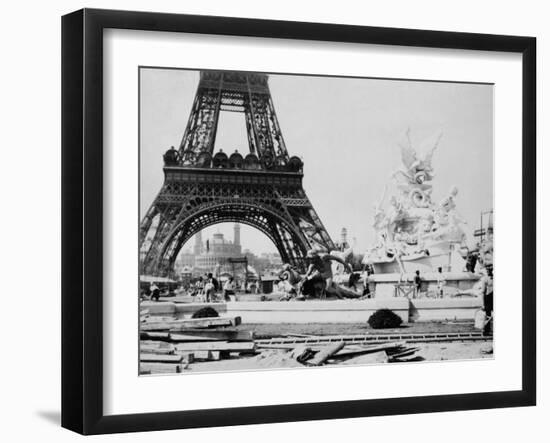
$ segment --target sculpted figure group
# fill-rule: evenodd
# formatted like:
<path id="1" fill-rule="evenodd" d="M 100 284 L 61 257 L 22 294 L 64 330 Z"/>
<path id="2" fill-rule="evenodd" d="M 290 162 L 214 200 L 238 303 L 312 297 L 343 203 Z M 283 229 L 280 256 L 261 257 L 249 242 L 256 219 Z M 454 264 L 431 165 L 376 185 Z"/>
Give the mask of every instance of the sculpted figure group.
<path id="1" fill-rule="evenodd" d="M 438 203 L 432 202 L 432 186 L 430 182 L 434 177 L 432 158 L 441 139 L 441 135 L 424 149 L 424 155 L 412 147 L 409 131 L 406 133 L 406 143 L 400 145 L 402 165 L 391 175 L 390 182 L 386 185 L 381 199 L 376 206 L 373 226 L 377 234 L 378 243 L 365 254 L 365 262 L 397 260 L 399 264 L 403 256 L 429 255 L 430 247 L 436 243 L 447 242 L 463 245 L 465 241 L 463 226 L 465 222 L 456 209 L 457 186 L 453 186 L 445 198 Z M 386 199 L 390 186 L 395 191 Z"/>

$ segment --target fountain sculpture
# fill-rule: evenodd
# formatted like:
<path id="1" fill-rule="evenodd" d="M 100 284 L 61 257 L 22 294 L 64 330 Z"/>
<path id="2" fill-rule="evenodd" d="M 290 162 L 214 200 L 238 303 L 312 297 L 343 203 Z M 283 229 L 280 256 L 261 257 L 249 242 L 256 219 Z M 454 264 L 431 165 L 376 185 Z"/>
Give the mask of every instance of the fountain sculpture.
<path id="1" fill-rule="evenodd" d="M 377 239 L 376 245 L 365 253 L 363 264 L 373 266 L 374 274 L 368 279 L 376 284 L 376 295 L 395 295 L 396 288 L 401 282 L 412 281 L 417 270 L 422 276 L 426 291 L 436 292 L 444 279 L 447 293 L 455 294 L 470 290 L 475 282 L 479 279 L 479 275 L 465 271 L 466 265 L 465 259 L 467 255 L 466 238 L 463 228 L 465 222 L 458 212 L 456 206 L 458 190 L 456 186 L 452 187 L 445 198 L 438 202 L 432 201 L 432 186 L 431 182 L 434 177 L 432 158 L 441 140 L 441 135 L 422 152 L 413 147 L 408 130 L 405 143 L 400 145 L 402 166 L 391 175 L 390 182 L 386 185 L 380 202 L 376 205 L 373 225 Z M 383 290 L 382 281 L 388 282 L 388 287 Z"/>

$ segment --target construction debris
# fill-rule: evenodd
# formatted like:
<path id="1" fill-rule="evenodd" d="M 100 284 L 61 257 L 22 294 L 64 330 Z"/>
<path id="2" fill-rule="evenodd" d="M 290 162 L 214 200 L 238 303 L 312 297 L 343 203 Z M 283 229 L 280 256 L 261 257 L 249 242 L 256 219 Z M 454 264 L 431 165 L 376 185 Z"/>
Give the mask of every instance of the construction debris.
<path id="1" fill-rule="evenodd" d="M 345 344 L 344 342 L 340 342 L 332 345 L 327 346 L 323 349 L 318 352 L 313 358 L 304 361 L 303 363 L 309 366 L 319 366 L 325 363 L 325 361 L 342 349 L 344 348 Z"/>
<path id="2" fill-rule="evenodd" d="M 197 350 L 193 352 L 195 362 L 196 361 L 219 361 L 222 355 L 221 351 L 203 350 Z"/>
<path id="3" fill-rule="evenodd" d="M 174 355 L 152 354 L 147 354 L 142 352 L 140 355 L 140 362 L 147 362 L 170 363 L 181 363 L 183 359 L 183 355 Z"/>
<path id="4" fill-rule="evenodd" d="M 142 362 L 140 365 L 140 374 L 144 375 L 164 373 L 180 373 L 188 367 L 188 363 L 175 364 L 155 363 L 146 363 Z"/>
<path id="5" fill-rule="evenodd" d="M 290 356 L 294 358 L 300 363 L 304 363 L 308 360 L 314 357 L 317 351 L 315 351 L 312 349 L 308 347 L 303 346 L 301 347 L 296 348 L 291 352 Z"/>
<path id="6" fill-rule="evenodd" d="M 238 352 L 254 353 L 255 349 L 255 344 L 253 341 L 249 342 L 226 342 L 222 341 L 208 342 L 202 342 L 190 342 L 178 343 L 176 346 L 177 351 L 187 351 L 204 350 L 215 351 Z"/>
<path id="7" fill-rule="evenodd" d="M 245 331 L 241 331 L 225 328 L 207 329 L 186 329 L 179 335 L 181 340 L 183 341 L 181 337 L 185 336 L 190 338 L 190 342 L 192 337 L 197 340 L 215 339 L 213 340 L 241 341 L 250 341 L 254 339 L 254 335 L 253 332 Z M 172 331 L 173 333 L 177 333 L 179 331 Z"/>
<path id="8" fill-rule="evenodd" d="M 423 335 L 410 341 L 401 334 L 332 336 L 310 335 L 295 333 L 284 336 L 255 339 L 253 332 L 240 330 L 235 328 L 241 321 L 240 317 L 228 317 L 180 318 L 151 315 L 147 312 L 140 311 L 140 374 L 173 373 L 192 371 L 194 367 L 201 368 L 210 366 L 222 368 L 225 360 L 232 367 L 238 367 L 238 361 L 246 359 L 246 364 L 251 367 L 266 368 L 293 368 L 328 365 L 372 364 L 414 361 L 422 359 L 415 354 L 420 349 L 407 345 L 412 341 L 437 341 L 446 337 L 427 337 Z M 478 338 L 470 336 L 462 336 L 465 340 Z"/>
<path id="9" fill-rule="evenodd" d="M 140 339 L 143 340 L 169 340 L 169 333 L 165 332 L 149 332 L 141 331 L 140 334 Z"/>
<path id="10" fill-rule="evenodd" d="M 179 319 L 152 320 L 146 319 L 146 321 L 141 324 L 141 331 L 149 332 L 150 331 L 183 330 L 189 328 L 207 328 L 225 326 L 238 326 L 241 322 L 241 318 L 237 316 L 238 317 L 224 317 L 208 318 L 186 319 L 179 320 Z"/>

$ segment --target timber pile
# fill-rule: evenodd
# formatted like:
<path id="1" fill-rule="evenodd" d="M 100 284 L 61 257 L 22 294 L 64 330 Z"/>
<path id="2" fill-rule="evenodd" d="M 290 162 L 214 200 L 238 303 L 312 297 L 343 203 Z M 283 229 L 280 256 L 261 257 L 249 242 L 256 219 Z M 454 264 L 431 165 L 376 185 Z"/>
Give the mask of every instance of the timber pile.
<path id="1" fill-rule="evenodd" d="M 241 323 L 241 317 L 209 317 L 177 319 L 173 317 L 149 316 L 147 312 L 141 311 L 140 316 L 140 374 L 169 373 L 181 373 L 195 363 L 217 361 L 225 359 L 233 359 L 257 354 L 254 333 L 233 328 Z"/>

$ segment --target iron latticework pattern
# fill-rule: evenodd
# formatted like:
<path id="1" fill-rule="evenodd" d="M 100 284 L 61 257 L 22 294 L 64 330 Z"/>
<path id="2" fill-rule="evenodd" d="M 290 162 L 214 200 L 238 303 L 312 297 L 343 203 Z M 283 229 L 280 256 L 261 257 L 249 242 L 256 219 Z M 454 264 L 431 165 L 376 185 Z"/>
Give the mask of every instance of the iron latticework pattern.
<path id="1" fill-rule="evenodd" d="M 280 129 L 268 86 L 267 75 L 261 74 L 210 71 L 202 72 L 192 111 L 179 149 L 172 148 L 164 154 L 164 185 L 142 221 L 140 229 L 140 257 L 143 274 L 168 275 L 172 272 L 177 255 L 184 244 L 196 233 L 208 226 L 224 222 L 238 222 L 255 227 L 268 236 L 276 246 L 284 262 L 302 267 L 307 249 L 333 250 L 334 245 L 302 188 L 303 162 L 297 157 L 289 157 Z M 236 111 L 244 113 L 247 128 L 249 152 L 244 158 L 238 151 L 229 156 L 221 151 L 213 155 L 219 114 L 223 111 Z"/>

